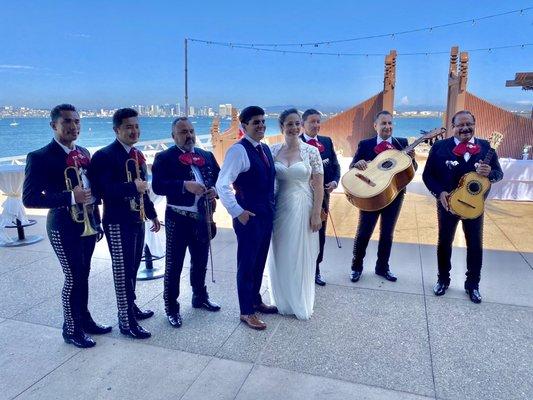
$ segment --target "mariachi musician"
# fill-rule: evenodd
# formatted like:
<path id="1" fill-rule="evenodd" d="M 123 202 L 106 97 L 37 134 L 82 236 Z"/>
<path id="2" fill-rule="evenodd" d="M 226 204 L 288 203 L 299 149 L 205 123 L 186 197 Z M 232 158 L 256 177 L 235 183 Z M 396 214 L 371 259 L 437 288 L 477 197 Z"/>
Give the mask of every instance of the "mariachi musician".
<path id="1" fill-rule="evenodd" d="M 451 118 L 453 137 L 435 142 L 430 151 L 423 174 L 423 180 L 428 189 L 437 198 L 438 234 L 437 259 L 438 263 L 438 280 L 433 289 L 435 296 L 444 295 L 450 283 L 452 245 L 458 223 L 460 219 L 450 208 L 448 202 L 448 195 L 457 187 L 462 176 L 469 172 L 475 171 L 479 174 L 486 177 L 493 183 L 503 179 L 503 174 L 496 153 L 492 158 L 490 164 L 482 163 L 490 148 L 488 141 L 474 137 L 475 129 L 475 116 L 469 111 L 464 110 L 457 113 Z M 481 296 L 479 291 L 480 273 L 482 265 L 483 219 L 483 214 L 474 219 L 463 219 L 462 224 L 467 246 L 467 266 L 466 279 L 464 287 L 471 301 L 475 303 L 481 303 Z"/>
<path id="2" fill-rule="evenodd" d="M 148 185 L 146 181 L 147 169 L 143 154 L 133 146 L 139 140 L 140 132 L 137 110 L 129 108 L 116 110 L 113 116 L 113 128 L 116 134 L 116 141 L 94 153 L 90 174 L 94 191 L 103 201 L 104 209 L 103 220 L 104 230 L 111 255 L 119 319 L 119 327 L 122 334 L 135 338 L 144 339 L 150 337 L 151 333 L 141 327 L 137 321 L 153 316 L 153 310 L 141 311 L 135 303 L 136 274 L 140 265 L 144 245 L 145 227 L 144 218 L 152 221 L 151 231 L 159 232 L 160 224 L 154 206 L 147 193 Z"/>
<path id="3" fill-rule="evenodd" d="M 220 169 L 212 153 L 195 147 L 196 139 L 193 125 L 185 116 L 174 119 L 172 126 L 172 136 L 176 145 L 156 155 L 152 169 L 154 193 L 167 197 L 167 205 L 165 217 L 166 245 L 166 259 L 164 283 L 164 301 L 167 318 L 171 326 L 179 328 L 182 324 L 178 299 L 180 290 L 180 277 L 187 247 L 191 256 L 190 281 L 192 288 L 192 307 L 203 308 L 209 311 L 218 311 L 221 307 L 209 299 L 205 281 L 209 250 L 209 242 L 214 233 L 214 224 L 211 223 L 216 194 L 215 185 Z"/>
<path id="4" fill-rule="evenodd" d="M 353 248 L 353 255 L 350 278 L 352 282 L 356 282 L 360 279 L 363 268 L 363 262 L 368 244 L 379 217 L 381 216 L 377 261 L 375 267 L 375 273 L 394 283 L 398 278 L 390 272 L 389 263 L 393 240 L 394 229 L 404 200 L 405 192 L 405 187 L 390 204 L 377 211 L 367 211 L 361 210 Z M 375 137 L 360 141 L 356 152 L 350 166 L 357 169 L 366 170 L 368 162 L 372 160 L 383 151 L 391 149 L 402 150 L 408 146 L 407 139 L 393 137 L 392 113 L 384 110 L 376 114 L 374 121 L 374 128 L 377 134 Z M 415 169 L 417 168 L 414 149 L 407 153 L 412 158 Z"/>
<path id="5" fill-rule="evenodd" d="M 90 160 L 90 155 L 87 149 L 74 144 L 80 133 L 80 118 L 75 107 L 69 104 L 62 104 L 52 108 L 50 125 L 54 131 L 54 138 L 48 145 L 27 155 L 23 193 L 23 202 L 26 208 L 48 208 L 47 225 L 47 234 L 62 267 L 65 279 L 62 291 L 62 301 L 64 317 L 63 336 L 65 342 L 80 348 L 94 347 L 95 341 L 87 334 L 104 334 L 111 331 L 111 327 L 98 324 L 93 319 L 88 309 L 88 283 L 91 259 L 98 236 L 102 238 L 98 208 L 91 193 L 90 183 L 86 175 Z"/>
<path id="6" fill-rule="evenodd" d="M 333 190 L 337 188 L 340 177 L 340 167 L 331 138 L 326 136 L 319 136 L 320 126 L 320 113 L 314 109 L 308 109 L 302 114 L 303 126 L 304 131 L 300 137 L 304 142 L 318 148 L 322 160 L 324 172 L 324 197 L 322 207 L 325 218 L 319 231 L 319 253 L 316 261 L 315 280 L 316 284 L 322 286 L 326 284 L 320 272 L 320 264 L 323 260 L 324 249 L 327 223 L 327 217 L 329 210 L 330 195 Z"/>

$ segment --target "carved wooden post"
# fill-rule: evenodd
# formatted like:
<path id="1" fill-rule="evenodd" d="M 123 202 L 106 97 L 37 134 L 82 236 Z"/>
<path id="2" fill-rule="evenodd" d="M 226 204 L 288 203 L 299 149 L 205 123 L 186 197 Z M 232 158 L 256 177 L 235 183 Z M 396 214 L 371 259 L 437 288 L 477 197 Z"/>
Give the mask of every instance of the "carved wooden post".
<path id="1" fill-rule="evenodd" d="M 218 162 L 224 155 L 223 150 L 221 144 L 219 120 L 219 117 L 213 117 L 212 124 L 210 130 L 213 153 Z"/>
<path id="2" fill-rule="evenodd" d="M 461 52 L 460 55 L 459 83 L 459 89 L 456 103 L 454 113 L 461 110 L 465 110 L 467 88 L 468 72 L 468 62 L 469 58 L 467 52 Z"/>
<path id="3" fill-rule="evenodd" d="M 458 77 L 457 68 L 458 55 L 459 51 L 458 46 L 451 47 L 450 60 L 448 79 L 448 87 L 447 102 L 446 111 L 444 117 L 444 124 L 447 130 L 446 136 L 451 136 L 451 119 L 454 113 L 458 90 L 459 81 Z"/>
<path id="4" fill-rule="evenodd" d="M 389 54 L 385 58 L 384 86 L 383 89 L 383 104 L 382 109 L 393 113 L 394 105 L 394 90 L 395 86 L 396 66 L 396 56 L 397 54 L 395 50 L 391 50 Z"/>

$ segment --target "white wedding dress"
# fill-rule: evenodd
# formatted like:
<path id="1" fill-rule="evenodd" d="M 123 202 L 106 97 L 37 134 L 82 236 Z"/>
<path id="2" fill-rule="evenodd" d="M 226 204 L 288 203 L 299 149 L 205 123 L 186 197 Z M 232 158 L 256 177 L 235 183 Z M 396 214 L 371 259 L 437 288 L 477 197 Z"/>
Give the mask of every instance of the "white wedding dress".
<path id="1" fill-rule="evenodd" d="M 312 232 L 310 225 L 310 220 L 313 203 L 313 193 L 310 183 L 311 174 L 323 174 L 322 161 L 318 149 L 300 141 L 300 151 L 301 161 L 296 162 L 288 167 L 279 161 L 275 161 L 276 178 L 275 209 L 272 238 L 267 261 L 269 276 L 269 284 L 272 302 L 277 306 L 280 314 L 289 315 L 294 315 L 299 319 L 309 319 L 313 312 L 315 292 L 315 275 L 316 261 L 319 251 L 319 241 L 318 232 Z M 283 144 L 275 144 L 271 149 L 274 160 Z"/>

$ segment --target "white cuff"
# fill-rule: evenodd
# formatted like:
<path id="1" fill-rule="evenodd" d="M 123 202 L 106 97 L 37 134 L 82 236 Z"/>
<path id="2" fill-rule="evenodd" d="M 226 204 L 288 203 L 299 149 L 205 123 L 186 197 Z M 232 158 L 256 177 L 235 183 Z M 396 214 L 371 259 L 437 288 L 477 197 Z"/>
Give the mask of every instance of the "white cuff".
<path id="1" fill-rule="evenodd" d="M 232 217 L 232 218 L 236 218 L 244 212 L 244 209 L 240 206 L 237 203 L 237 205 L 228 210 L 228 211 Z"/>

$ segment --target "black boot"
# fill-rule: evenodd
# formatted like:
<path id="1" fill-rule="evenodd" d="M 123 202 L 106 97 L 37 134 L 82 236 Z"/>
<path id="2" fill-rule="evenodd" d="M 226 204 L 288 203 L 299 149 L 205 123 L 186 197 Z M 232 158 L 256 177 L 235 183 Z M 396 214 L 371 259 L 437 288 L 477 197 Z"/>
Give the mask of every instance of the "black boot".
<path id="1" fill-rule="evenodd" d="M 205 286 L 203 289 L 195 292 L 192 297 L 192 304 L 193 308 L 203 308 L 209 311 L 215 312 L 221 309 L 220 305 L 210 300 Z"/>
<path id="2" fill-rule="evenodd" d="M 125 329 L 125 328 L 119 326 L 121 334 L 131 337 L 135 339 L 146 339 L 151 337 L 151 333 L 140 326 L 137 322 L 132 322 L 134 323 L 130 323 L 130 325 L 129 329 Z"/>
<path id="3" fill-rule="evenodd" d="M 83 328 L 85 333 L 90 334 L 106 334 L 112 331 L 112 327 L 110 326 L 102 325 L 95 322 L 92 317 L 88 312 L 84 319 L 83 324 Z"/>
<path id="4" fill-rule="evenodd" d="M 90 348 L 96 345 L 95 341 L 87 335 L 82 331 L 80 331 L 70 335 L 63 332 L 62 336 L 63 336 L 65 343 L 72 344 L 79 348 Z"/>
<path id="5" fill-rule="evenodd" d="M 133 304 L 133 310 L 136 320 L 143 320 L 152 317 L 154 314 L 155 313 L 151 310 L 147 310 L 143 311 L 135 304 Z"/>

